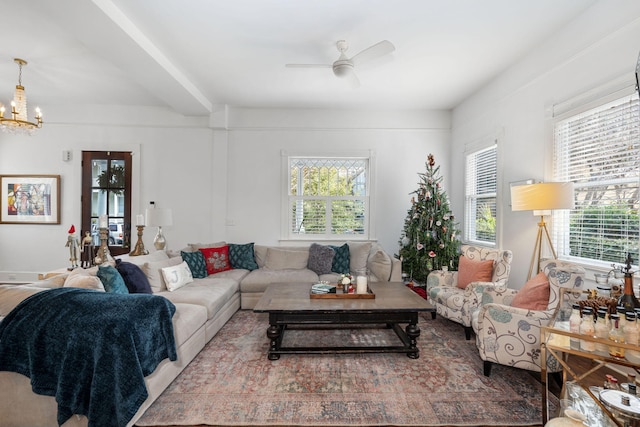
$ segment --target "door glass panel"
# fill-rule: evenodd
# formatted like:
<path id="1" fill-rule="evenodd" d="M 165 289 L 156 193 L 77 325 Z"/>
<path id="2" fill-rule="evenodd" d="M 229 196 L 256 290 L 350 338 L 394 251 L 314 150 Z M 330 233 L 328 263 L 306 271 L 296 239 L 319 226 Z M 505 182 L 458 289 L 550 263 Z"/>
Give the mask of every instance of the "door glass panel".
<path id="1" fill-rule="evenodd" d="M 91 217 L 97 217 L 103 215 L 107 213 L 107 204 L 106 193 L 99 189 L 92 189 L 91 213 Z"/>
<path id="2" fill-rule="evenodd" d="M 107 159 L 101 160 L 96 159 L 92 161 L 92 187 L 102 187 L 107 185 L 100 185 L 102 184 L 106 184 L 106 172 L 108 165 Z"/>

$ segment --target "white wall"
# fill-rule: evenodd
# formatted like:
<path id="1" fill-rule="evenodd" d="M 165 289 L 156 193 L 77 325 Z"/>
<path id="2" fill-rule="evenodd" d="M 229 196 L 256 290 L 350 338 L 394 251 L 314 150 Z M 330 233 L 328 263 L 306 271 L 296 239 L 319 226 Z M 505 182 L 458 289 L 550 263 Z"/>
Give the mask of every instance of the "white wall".
<path id="1" fill-rule="evenodd" d="M 163 227 L 170 249 L 180 249 L 190 242 L 226 241 L 277 244 L 280 236 L 280 154 L 282 150 L 329 150 L 334 153 L 346 150 L 373 150 L 376 155 L 376 237 L 390 253 L 395 253 L 412 191 L 417 188 L 417 173 L 425 170 L 424 164 L 427 154 L 434 153 L 437 161 L 447 165 L 450 139 L 450 114 L 446 112 L 418 111 L 390 112 L 356 112 L 313 110 L 270 110 L 224 109 L 221 118 L 187 118 L 163 109 L 118 106 L 106 107 L 93 106 L 77 107 L 72 123 L 66 106 L 43 106 L 47 119 L 42 129 L 32 137 L 0 134 L 0 174 L 61 174 L 61 225 L 0 224 L 0 280 L 10 279 L 9 274 L 23 277 L 22 272 L 38 273 L 68 266 L 67 231 L 71 224 L 80 225 L 81 150 L 121 150 L 134 152 L 134 186 L 132 215 L 143 213 L 149 201 L 155 201 L 158 207 L 172 207 L 174 226 Z M 153 250 L 152 241 L 156 230 L 146 228 L 143 240 L 147 249 Z M 72 150 L 72 161 L 62 161 L 62 150 Z M 444 174 L 445 188 L 449 178 Z"/>
<path id="2" fill-rule="evenodd" d="M 426 156 L 432 152 L 439 162 L 447 163 L 449 159 L 450 125 L 450 113 L 438 111 L 381 112 L 310 110 L 259 110 L 237 109 L 230 111 L 228 145 L 229 167 L 228 222 L 236 224 L 228 227 L 227 239 L 238 243 L 253 241 L 264 244 L 279 244 L 281 221 L 281 189 L 284 184 L 281 179 L 282 151 L 315 154 L 336 154 L 372 150 L 375 156 L 375 225 L 375 237 L 390 254 L 398 253 L 398 243 L 411 197 L 409 193 L 417 189 L 418 179 L 417 173 L 425 171 Z M 445 188 L 449 180 L 445 175 Z"/>
<path id="3" fill-rule="evenodd" d="M 174 226 L 164 228 L 169 247 L 179 249 L 188 241 L 211 238 L 213 229 L 224 227 L 224 216 L 212 210 L 215 193 L 212 180 L 213 134 L 205 119 L 202 127 L 192 120 L 187 120 L 163 110 L 123 107 L 111 107 L 110 112 L 100 107 L 79 108 L 81 122 L 68 123 L 69 118 L 61 114 L 68 109 L 51 107 L 44 109 L 50 118 L 35 136 L 19 136 L 0 133 L 0 174 L 61 174 L 61 225 L 0 224 L 0 280 L 9 279 L 8 272 L 42 272 L 69 266 L 69 252 L 65 246 L 68 228 L 73 224 L 79 229 L 81 212 L 80 192 L 81 188 L 81 151 L 86 150 L 98 150 L 133 151 L 134 187 L 132 212 L 134 224 L 136 214 L 143 213 L 149 201 L 155 201 L 158 207 L 169 207 L 173 209 Z M 156 230 L 147 228 L 144 235 L 144 242 L 147 249 L 153 250 L 152 242 Z M 67 162 L 62 159 L 62 150 L 72 150 L 72 160 Z M 134 244 L 138 237 L 134 234 L 132 238 Z"/>
<path id="4" fill-rule="evenodd" d="M 452 117 L 452 136 L 451 169 L 463 171 L 465 146 L 490 135 L 504 135 L 498 144 L 501 169 L 499 203 L 502 207 L 500 222 L 500 247 L 513 250 L 514 256 L 510 287 L 519 288 L 525 283 L 536 235 L 538 219 L 529 212 L 510 212 L 508 191 L 510 182 L 531 178 L 538 180 L 548 179 L 551 173 L 552 143 L 551 110 L 554 104 L 565 102 L 579 96 L 585 97 L 623 87 L 629 88 L 635 84 L 634 71 L 640 48 L 640 2 L 634 0 L 600 1 L 599 2 L 488 85 L 454 109 Z M 451 181 L 453 210 L 461 211 L 463 204 L 463 174 L 454 174 Z M 591 270 L 587 278 L 593 278 Z"/>

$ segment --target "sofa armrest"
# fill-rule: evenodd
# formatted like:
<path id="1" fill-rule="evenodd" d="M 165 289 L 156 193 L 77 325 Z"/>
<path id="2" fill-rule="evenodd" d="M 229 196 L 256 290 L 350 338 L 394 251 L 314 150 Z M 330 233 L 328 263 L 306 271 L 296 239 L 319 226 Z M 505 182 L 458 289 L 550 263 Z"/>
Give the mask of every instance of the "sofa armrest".
<path id="1" fill-rule="evenodd" d="M 456 271 L 432 270 L 427 277 L 427 282 L 426 284 L 427 292 L 431 289 L 437 287 L 456 287 L 457 285 L 458 272 Z"/>
<path id="2" fill-rule="evenodd" d="M 485 291 L 491 292 L 492 294 L 499 293 L 501 289 L 507 289 L 498 282 L 471 282 L 465 289 L 464 295 L 466 300 L 468 301 L 469 306 L 474 307 L 478 307 L 482 303 L 483 299 L 483 295 Z"/>
<path id="3" fill-rule="evenodd" d="M 512 331 L 520 328 L 522 324 L 541 326 L 547 326 L 553 315 L 553 310 L 538 311 L 525 309 L 494 303 L 488 303 L 481 306 L 478 315 L 478 330 L 487 333 L 499 336 L 505 334 L 512 334 Z M 491 323 L 491 328 L 485 328 L 483 324 L 485 321 Z"/>

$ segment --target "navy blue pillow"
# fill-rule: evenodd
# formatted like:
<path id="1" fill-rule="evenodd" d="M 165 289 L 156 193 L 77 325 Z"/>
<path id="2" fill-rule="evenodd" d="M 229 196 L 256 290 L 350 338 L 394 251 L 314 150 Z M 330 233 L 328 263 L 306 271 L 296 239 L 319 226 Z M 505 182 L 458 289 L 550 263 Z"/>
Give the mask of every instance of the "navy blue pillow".
<path id="1" fill-rule="evenodd" d="M 332 267 L 331 271 L 336 273 L 343 274 L 350 274 L 350 256 L 349 247 L 347 243 L 346 243 L 341 246 L 336 246 L 330 245 L 328 246 L 334 250 L 334 255 L 332 263 Z"/>
<path id="2" fill-rule="evenodd" d="M 116 259 L 116 268 L 122 277 L 126 286 L 130 293 L 140 293 L 153 294 L 147 277 L 139 266 L 129 262 L 125 262 L 119 259 Z"/>

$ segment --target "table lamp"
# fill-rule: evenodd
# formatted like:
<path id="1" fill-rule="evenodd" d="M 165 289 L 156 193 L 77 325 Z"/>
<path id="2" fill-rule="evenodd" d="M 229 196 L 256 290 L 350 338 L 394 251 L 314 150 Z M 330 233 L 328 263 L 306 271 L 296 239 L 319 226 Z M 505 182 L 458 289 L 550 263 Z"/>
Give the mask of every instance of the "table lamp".
<path id="1" fill-rule="evenodd" d="M 162 229 L 163 226 L 168 226 L 172 225 L 172 213 L 171 209 L 163 208 L 152 208 L 150 209 L 146 209 L 146 224 L 149 226 L 154 226 L 158 227 L 158 231 L 154 239 L 154 247 L 158 250 L 163 250 L 166 246 L 166 240 L 163 234 Z"/>
<path id="2" fill-rule="evenodd" d="M 542 257 L 542 248 L 543 232 L 546 238 L 554 259 L 558 257 L 557 256 L 550 237 L 544 217 L 551 214 L 551 210 L 564 209 L 572 209 L 574 206 L 574 189 L 573 182 L 548 182 L 511 186 L 511 193 L 512 211 L 517 211 L 532 210 L 534 215 L 540 216 L 540 222 L 538 222 L 538 231 L 528 275 L 529 280 L 532 274 L 534 264 L 537 258 L 537 272 L 540 272 L 540 265 Z"/>

